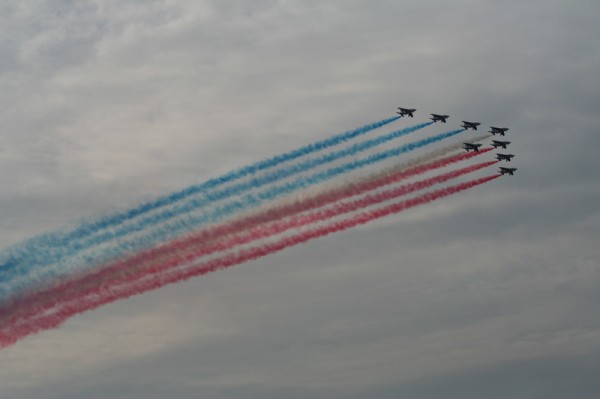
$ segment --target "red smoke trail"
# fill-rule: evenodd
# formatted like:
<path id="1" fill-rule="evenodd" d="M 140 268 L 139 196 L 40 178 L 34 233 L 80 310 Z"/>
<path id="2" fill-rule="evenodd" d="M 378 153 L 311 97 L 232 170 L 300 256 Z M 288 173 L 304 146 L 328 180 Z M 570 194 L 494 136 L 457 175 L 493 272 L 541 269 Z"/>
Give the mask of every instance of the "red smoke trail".
<path id="1" fill-rule="evenodd" d="M 69 292 L 75 289 L 83 292 L 101 284 L 107 284 L 116 279 L 135 273 L 139 270 L 147 267 L 149 263 L 154 264 L 164 262 L 176 255 L 185 256 L 187 252 L 196 251 L 200 246 L 207 245 L 212 241 L 227 235 L 240 232 L 262 223 L 266 223 L 316 208 L 356 195 L 424 173 L 489 152 L 492 149 L 485 149 L 479 152 L 471 152 L 463 153 L 414 166 L 413 162 L 408 162 L 408 168 L 402 168 L 402 164 L 382 172 L 363 178 L 356 182 L 348 183 L 327 190 L 312 196 L 283 205 L 271 208 L 256 214 L 247 215 L 229 222 L 205 229 L 150 250 L 145 251 L 124 260 L 117 261 L 107 265 L 101 266 L 94 271 L 83 276 L 72 278 L 60 284 L 60 291 Z M 29 294 L 28 298 L 35 297 L 37 302 L 49 302 L 44 299 L 46 290 L 42 290 L 37 293 Z M 9 305 L 8 308 L 31 306 L 31 300 L 23 298 L 17 300 L 18 304 Z M 2 314 L 8 313 L 0 307 L 0 322 L 3 318 Z M 54 296 L 54 288 L 47 291 L 52 291 Z"/>
<path id="2" fill-rule="evenodd" d="M 13 335 L 10 335 L 0 332 L 0 349 L 5 348 L 12 345 L 21 338 Z"/>
<path id="3" fill-rule="evenodd" d="M 254 260 L 313 239 L 321 237 L 378 219 L 393 214 L 401 212 L 409 208 L 425 204 L 488 182 L 499 177 L 501 175 L 492 175 L 430 192 L 414 198 L 372 210 L 359 213 L 343 220 L 333 222 L 327 225 L 311 229 L 264 244 L 230 253 L 182 270 L 173 270 L 157 275 L 150 275 L 148 279 L 106 288 L 100 287 L 81 298 L 68 302 L 54 312 L 10 326 L 0 333 L 0 345 L 7 346 L 28 335 L 43 330 L 57 327 L 69 317 L 114 301 L 177 282 L 242 263 Z"/>
<path id="4" fill-rule="evenodd" d="M 355 195 L 360 195 L 389 184 L 457 162 L 472 158 L 479 153 L 469 152 L 441 159 L 387 175 L 379 175 L 355 184 L 347 184 L 327 191 L 310 198 L 303 199 L 222 225 L 202 231 L 192 236 L 146 252 L 123 261 L 116 262 L 83 277 L 68 280 L 56 287 L 31 294 L 0 310 L 5 316 L 6 322 L 10 323 L 15 320 L 25 318 L 53 307 L 60 302 L 64 302 L 66 297 L 82 296 L 99 286 L 113 285 L 124 279 L 130 281 L 135 278 L 147 274 L 147 269 L 158 263 L 170 268 L 218 251 L 228 250 L 237 245 L 245 244 L 258 238 L 262 238 L 317 221 L 321 221 L 338 215 L 414 192 L 491 165 L 498 161 L 492 161 L 471 166 L 375 195 L 353 203 L 338 205 L 326 213 L 318 212 L 314 216 L 308 215 L 301 218 L 292 225 L 288 223 L 279 223 L 277 232 L 271 227 L 264 231 L 257 231 L 242 236 L 240 233 L 258 225 L 281 219 Z M 213 239 L 236 233 L 234 238 L 209 245 Z"/>

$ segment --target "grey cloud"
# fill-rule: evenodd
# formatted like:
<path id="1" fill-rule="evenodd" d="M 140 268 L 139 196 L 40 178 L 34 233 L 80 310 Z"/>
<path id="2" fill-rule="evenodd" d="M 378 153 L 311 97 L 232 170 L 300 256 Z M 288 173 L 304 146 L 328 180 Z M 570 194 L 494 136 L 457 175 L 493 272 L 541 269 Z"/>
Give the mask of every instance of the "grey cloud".
<path id="1" fill-rule="evenodd" d="M 414 122 L 424 120 L 429 112 L 450 113 L 449 129 L 464 119 L 508 127 L 518 174 L 398 216 L 294 248 L 264 259 L 102 308 L 71 320 L 57 331 L 39 334 L 2 353 L 10 362 L 0 362 L 0 394 L 13 398 L 46 397 L 281 397 L 591 397 L 598 389 L 595 376 L 598 347 L 598 251 L 593 239 L 599 235 L 598 134 L 598 8 L 595 1 L 562 2 L 422 1 L 213 1 L 4 2 L 0 7 L 0 185 L 0 248 L 5 248 L 27 237 L 121 209 L 265 157 L 392 114 L 398 105 L 419 108 Z"/>

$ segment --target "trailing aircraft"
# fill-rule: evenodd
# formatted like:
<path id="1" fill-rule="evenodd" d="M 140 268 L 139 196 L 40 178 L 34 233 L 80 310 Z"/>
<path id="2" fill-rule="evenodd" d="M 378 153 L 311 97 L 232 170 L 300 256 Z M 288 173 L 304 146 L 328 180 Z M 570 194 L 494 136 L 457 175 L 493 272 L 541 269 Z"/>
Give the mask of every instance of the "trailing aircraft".
<path id="1" fill-rule="evenodd" d="M 513 168 L 501 167 L 500 166 L 499 171 L 502 175 L 508 174 L 512 176 L 517 169 L 518 168 Z"/>
<path id="2" fill-rule="evenodd" d="M 477 126 L 478 126 L 482 123 L 476 122 L 472 122 L 462 121 L 463 123 L 462 127 L 466 130 L 470 129 L 477 130 Z"/>
<path id="3" fill-rule="evenodd" d="M 508 162 L 512 160 L 511 159 L 515 156 L 512 154 L 505 154 L 497 153 L 496 155 L 496 159 L 499 161 L 504 160 Z"/>
<path id="4" fill-rule="evenodd" d="M 495 148 L 502 147 L 503 149 L 507 149 L 507 146 L 511 143 L 508 141 L 502 141 L 492 140 L 492 144 L 491 145 Z"/>
<path id="5" fill-rule="evenodd" d="M 446 119 L 450 116 L 447 115 L 431 114 L 429 114 L 433 117 L 429 118 L 435 122 L 440 121 L 443 123 L 446 123 Z"/>
<path id="6" fill-rule="evenodd" d="M 479 151 L 479 147 L 483 145 L 481 144 L 467 143 L 463 143 L 463 148 L 468 152 L 471 150 L 478 152 Z"/>
<path id="7" fill-rule="evenodd" d="M 504 136 L 506 131 L 510 130 L 508 129 L 510 128 L 502 128 L 494 127 L 490 127 L 491 130 L 489 132 L 493 135 L 500 134 L 498 135 Z"/>
<path id="8" fill-rule="evenodd" d="M 417 110 L 416 109 L 400 108 L 399 106 L 399 112 L 396 112 L 400 115 L 403 116 L 407 116 L 414 117 L 413 113 Z"/>

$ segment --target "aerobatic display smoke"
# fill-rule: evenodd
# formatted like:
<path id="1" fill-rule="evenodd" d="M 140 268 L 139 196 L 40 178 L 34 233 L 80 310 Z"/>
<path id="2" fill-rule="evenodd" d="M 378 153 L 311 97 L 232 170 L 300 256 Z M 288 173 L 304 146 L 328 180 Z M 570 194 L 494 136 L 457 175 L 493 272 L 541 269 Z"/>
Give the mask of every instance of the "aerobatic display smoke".
<path id="1" fill-rule="evenodd" d="M 145 234 L 137 235 L 131 239 L 116 239 L 110 242 L 114 245 L 100 249 L 94 253 L 88 253 L 63 262 L 53 263 L 49 261 L 37 267 L 22 264 L 19 268 L 4 270 L 4 278 L 0 280 L 0 299 L 16 295 L 32 283 L 32 279 L 38 279 L 37 283 L 59 279 L 77 269 L 81 270 L 89 266 L 115 259 L 128 253 L 151 247 L 159 242 L 172 239 L 179 235 L 184 234 L 209 223 L 214 223 L 228 216 L 257 207 L 275 199 L 292 194 L 297 191 L 332 179 L 340 175 L 349 173 L 355 170 L 370 166 L 454 136 L 466 130 L 458 129 L 433 136 L 406 144 L 337 166 L 316 173 L 307 177 L 300 176 L 289 182 L 275 185 L 255 194 L 247 194 L 238 199 L 227 202 L 200 214 L 191 214 L 186 218 L 171 222 L 166 222 L 170 217 L 165 215 L 163 224 Z M 152 226 L 146 226 L 143 220 L 137 231 Z M 33 269 L 37 270 L 34 276 L 30 273 Z M 56 250 L 57 254 L 61 252 L 61 248 Z M 153 220 L 153 225 L 159 221 Z M 25 278 L 17 279 L 21 276 Z"/>
<path id="2" fill-rule="evenodd" d="M 378 180 L 366 181 L 361 184 L 349 185 L 344 189 L 334 189 L 319 195 L 296 202 L 287 207 L 276 208 L 271 212 L 264 212 L 260 221 L 250 217 L 236 222 L 221 226 L 220 236 L 238 233 L 234 237 L 212 242 L 207 240 L 207 236 L 216 234 L 218 228 L 189 237 L 184 240 L 178 240 L 154 250 L 143 253 L 130 259 L 105 266 L 85 277 L 68 281 L 48 291 L 36 293 L 18 302 L 19 311 L 14 307 L 10 310 L 11 318 L 23 317 L 23 309 L 39 312 L 48 308 L 67 297 L 71 297 L 77 292 L 86 292 L 100 286 L 106 289 L 109 284 L 124 278 L 128 279 L 143 275 L 150 269 L 156 272 L 156 263 L 171 264 L 174 259 L 177 264 L 220 251 L 224 251 L 260 238 L 265 238 L 295 228 L 332 218 L 336 216 L 402 196 L 492 165 L 498 161 L 491 161 L 469 166 L 382 192 L 375 193 L 363 198 L 346 203 L 335 202 L 348 197 L 366 194 L 382 186 L 393 184 L 412 175 L 419 174 L 434 170 L 444 165 L 474 157 L 478 153 L 466 153 L 411 169 L 403 173 L 387 176 Z M 294 219 L 285 220 L 303 211 L 322 207 L 330 203 L 334 203 L 332 208 L 299 216 Z M 275 220 L 280 220 L 277 224 L 264 226 Z M 254 229 L 248 233 L 244 231 Z"/>
<path id="3" fill-rule="evenodd" d="M 107 242 L 147 229 L 153 226 L 219 201 L 241 194 L 251 189 L 256 189 L 279 180 L 301 173 L 327 163 L 357 154 L 371 148 L 429 126 L 432 122 L 427 122 L 386 134 L 379 137 L 355 144 L 350 147 L 315 158 L 309 159 L 301 163 L 282 168 L 275 171 L 226 188 L 219 191 L 204 193 L 204 198 L 194 198 L 186 203 L 175 208 L 169 209 L 143 219 L 137 223 L 129 224 L 115 230 L 109 230 L 83 241 L 75 240 L 71 243 L 54 249 L 51 253 L 44 251 L 40 252 L 36 258 L 30 257 L 27 262 L 22 261 L 12 267 L 7 264 L 0 273 L 0 280 L 11 278 L 11 271 L 16 275 L 25 273 L 32 268 L 41 265 L 46 265 L 63 261 L 68 258 L 73 257 L 84 251 Z M 97 258 L 84 255 L 76 260 L 78 264 L 85 263 L 95 263 Z M 149 244 L 147 239 L 144 242 L 137 240 L 138 249 Z M 112 256 L 120 256 L 122 252 L 116 249 Z M 105 250 L 104 254 L 109 255 Z"/>
<path id="4" fill-rule="evenodd" d="M 72 316 L 111 302 L 197 276 L 266 256 L 284 249 L 316 238 L 321 237 L 378 219 L 416 206 L 425 204 L 433 201 L 488 182 L 500 176 L 496 174 L 430 192 L 411 199 L 354 215 L 352 217 L 292 235 L 283 237 L 278 240 L 251 248 L 245 249 L 180 270 L 174 270 L 169 273 L 159 274 L 133 284 L 123 284 L 107 289 L 94 291 L 85 296 L 68 302 L 56 309 L 40 316 L 20 321 L 0 331 L 0 339 L 5 347 L 26 336 L 44 329 L 55 328 Z"/>
<path id="5" fill-rule="evenodd" d="M 423 128 L 432 123 L 428 122 L 400 130 L 363 142 L 355 144 L 348 148 L 304 161 L 304 162 L 279 169 L 261 176 L 253 177 L 249 180 L 214 192 L 210 191 L 202 193 L 204 198 L 195 198 L 186 203 L 146 218 L 135 224 L 129 224 L 117 230 L 113 230 L 73 246 L 67 245 L 67 256 L 72 256 L 90 247 L 143 230 L 178 216 L 243 193 L 249 190 L 258 188 L 337 160 L 351 156 Z M 51 258 L 45 258 L 43 262 L 56 261 Z"/>
<path id="6" fill-rule="evenodd" d="M 179 252 L 187 246 L 194 246 L 203 245 L 219 237 L 238 232 L 258 224 L 265 223 L 281 218 L 286 217 L 342 199 L 370 189 L 374 189 L 387 184 L 398 182 L 409 177 L 472 158 L 492 150 L 486 149 L 479 152 L 462 153 L 446 158 L 438 159 L 434 162 L 426 162 L 457 149 L 461 144 L 452 144 L 440 149 L 436 150 L 406 162 L 392 166 L 354 181 L 335 186 L 329 187 L 311 196 L 276 206 L 261 212 L 237 218 L 227 223 L 211 227 L 168 244 L 164 244 L 155 249 L 143 252 L 134 256 L 112 264 L 110 268 L 102 266 L 82 280 L 77 280 L 71 283 L 82 289 L 86 285 L 86 281 L 92 281 L 96 284 L 104 284 L 108 275 L 125 272 L 130 273 L 137 268 L 141 268 L 148 262 L 157 260 L 169 255 L 175 251 Z M 61 290 L 67 289 L 63 283 Z"/>
<path id="7" fill-rule="evenodd" d="M 254 260 L 313 239 L 350 228 L 452 195 L 486 183 L 501 175 L 497 174 L 476 178 L 439 188 L 434 187 L 482 170 L 498 162 L 494 160 L 468 165 L 457 165 L 487 154 L 493 149 L 487 148 L 472 152 L 457 152 L 463 143 L 452 143 L 405 161 L 400 159 L 390 166 L 377 169 L 378 164 L 456 136 L 466 129 L 454 130 L 390 147 L 359 157 L 361 153 L 432 125 L 426 122 L 350 144 L 346 147 L 319 155 L 319 151 L 348 142 L 399 119 L 395 116 L 232 171 L 219 177 L 151 201 L 124 212 L 82 224 L 74 228 L 41 235 L 9 249 L 0 255 L 0 347 L 6 347 L 31 334 L 58 326 L 71 317 L 111 302 L 220 269 Z M 476 143 L 490 137 L 485 135 L 464 140 L 469 143 Z M 368 173 L 352 177 L 351 172 L 361 170 Z"/>
<path id="8" fill-rule="evenodd" d="M 42 235 L 31 239 L 20 245 L 13 248 L 0 258 L 0 280 L 2 268 L 15 266 L 20 262 L 33 262 L 35 258 L 42 258 L 43 263 L 47 261 L 44 256 L 53 254 L 56 247 L 63 245 L 73 245 L 73 240 L 79 240 L 95 233 L 103 229 L 114 227 L 126 221 L 132 220 L 136 217 L 168 205 L 171 205 L 188 197 L 256 173 L 265 171 L 279 165 L 344 143 L 398 120 L 401 116 L 381 120 L 347 132 L 335 135 L 327 139 L 315 142 L 300 148 L 238 169 L 207 181 L 201 184 L 191 186 L 185 189 L 146 203 L 122 213 L 100 219 L 94 222 L 82 224 L 70 232 L 59 231 Z M 45 249 L 49 249 L 49 253 L 40 253 Z"/>

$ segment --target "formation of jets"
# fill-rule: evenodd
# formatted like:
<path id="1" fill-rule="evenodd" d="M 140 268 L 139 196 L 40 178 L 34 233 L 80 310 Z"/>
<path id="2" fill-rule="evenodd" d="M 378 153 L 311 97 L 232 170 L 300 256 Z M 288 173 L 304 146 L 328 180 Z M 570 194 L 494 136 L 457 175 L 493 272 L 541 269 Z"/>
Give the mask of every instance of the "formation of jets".
<path id="1" fill-rule="evenodd" d="M 491 126 L 489 131 L 493 136 L 497 135 L 504 136 L 509 129 L 504 127 L 497 127 Z M 480 122 L 476 122 L 462 121 L 461 127 L 466 130 L 472 129 L 476 131 L 481 124 Z M 475 143 L 463 143 L 463 147 L 467 152 L 472 151 L 478 152 L 483 144 Z M 402 116 L 407 116 L 414 117 L 414 113 L 417 109 L 407 108 L 398 108 L 398 114 Z M 449 117 L 448 115 L 435 114 L 431 114 L 431 119 L 434 123 L 438 122 L 445 123 Z M 511 142 L 509 141 L 492 140 L 491 145 L 496 149 L 500 147 L 506 149 Z M 495 158 L 499 161 L 503 161 L 510 162 L 515 155 L 509 154 L 497 153 Z M 503 175 L 507 174 L 512 176 L 517 169 L 518 168 L 504 167 L 499 167 L 499 173 Z"/>

